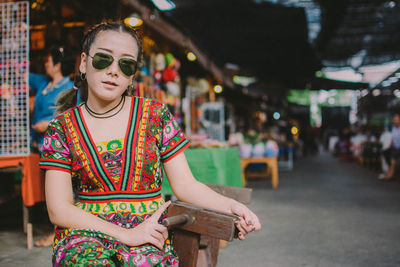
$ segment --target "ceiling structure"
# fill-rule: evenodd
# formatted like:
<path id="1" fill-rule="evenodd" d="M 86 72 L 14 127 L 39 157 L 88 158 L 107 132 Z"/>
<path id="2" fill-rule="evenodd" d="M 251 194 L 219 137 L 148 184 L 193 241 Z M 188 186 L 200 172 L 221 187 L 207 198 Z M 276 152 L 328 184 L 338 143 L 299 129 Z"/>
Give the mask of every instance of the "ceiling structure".
<path id="1" fill-rule="evenodd" d="M 368 86 L 374 87 L 381 84 L 387 76 L 394 76 L 394 72 L 400 68 L 400 0 L 229 0 L 173 0 L 176 8 L 169 11 L 158 11 L 150 0 L 88 0 L 84 1 L 72 0 L 51 1 L 47 0 L 35 0 L 39 3 L 31 19 L 38 24 L 48 24 L 63 13 L 68 13 L 67 7 L 71 9 L 71 19 L 80 20 L 84 19 L 88 24 L 97 22 L 103 18 L 116 18 L 128 15 L 133 2 L 138 2 L 153 10 L 154 14 L 159 15 L 191 39 L 188 48 L 193 44 L 220 69 L 231 66 L 239 67 L 232 72 L 244 76 L 255 76 L 258 82 L 249 86 L 261 91 L 291 89 L 319 89 L 364 88 Z M 341 79 L 334 75 L 346 72 L 344 80 L 359 82 L 357 83 L 338 83 L 324 78 Z M 315 76 L 320 69 L 328 75 Z M 64 36 L 61 32 L 52 36 Z M 53 27 L 48 27 L 49 32 Z"/>
<path id="2" fill-rule="evenodd" d="M 377 77 L 390 75 L 393 70 L 389 68 L 381 68 L 385 71 L 380 73 L 369 67 L 400 60 L 400 0 L 256 0 L 238 0 L 234 1 L 220 0 L 173 0 L 177 8 L 163 13 L 173 23 L 179 27 L 188 35 L 220 66 L 230 63 L 239 66 L 241 75 L 254 75 L 265 84 L 278 83 L 280 87 L 287 88 L 334 89 L 349 88 L 358 89 L 367 87 L 370 82 L 373 86 L 380 82 Z M 327 67 L 338 71 L 344 68 L 349 68 L 361 77 L 356 84 L 331 81 L 324 82 L 319 78 L 315 78 L 315 72 Z M 368 79 L 374 77 L 374 82 Z"/>
<path id="3" fill-rule="evenodd" d="M 308 40 L 308 32 L 306 16 L 303 8 L 291 7 L 264 2 L 257 3 L 249 0 L 236 0 L 232 5 L 232 1 L 222 0 L 206 0 L 202 1 L 186 0 L 175 0 L 176 9 L 166 12 L 168 18 L 177 24 L 221 67 L 228 63 L 239 66 L 241 75 L 256 76 L 260 80 L 277 82 L 291 88 L 301 87 L 305 85 L 308 79 L 313 77 L 315 72 L 322 67 L 321 63 Z"/>
<path id="4" fill-rule="evenodd" d="M 318 0 L 322 10 L 322 30 L 316 41 L 316 48 L 322 59 L 324 66 L 335 67 L 345 67 L 350 66 L 356 69 L 362 66 L 380 64 L 396 60 L 400 60 L 400 23 L 400 1 L 376 0 L 337 0 L 333 1 L 325 0 Z"/>

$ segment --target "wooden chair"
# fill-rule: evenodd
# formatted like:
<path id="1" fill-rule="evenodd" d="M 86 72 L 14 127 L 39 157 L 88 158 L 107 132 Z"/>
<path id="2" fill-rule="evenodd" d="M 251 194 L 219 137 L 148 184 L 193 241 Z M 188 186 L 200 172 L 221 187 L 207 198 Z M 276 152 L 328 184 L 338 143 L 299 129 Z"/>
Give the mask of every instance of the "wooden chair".
<path id="1" fill-rule="evenodd" d="M 242 171 L 243 182 L 246 187 L 247 183 L 247 178 L 263 178 L 268 177 L 271 173 L 271 180 L 272 188 L 275 189 L 277 188 L 279 183 L 278 162 L 278 158 L 276 157 L 262 157 L 260 158 L 243 158 L 241 159 Z M 265 172 L 258 174 L 246 174 L 246 170 L 247 166 L 252 163 L 261 163 L 266 164 L 268 168 L 267 167 L 266 172 Z"/>
<path id="2" fill-rule="evenodd" d="M 163 220 L 163 224 L 168 227 L 173 229 L 174 234 L 173 237 L 174 246 L 180 259 L 180 266 L 185 267 L 191 267 L 216 266 L 218 256 L 219 244 L 219 240 L 233 241 L 237 234 L 235 223 L 239 218 L 234 215 L 202 208 L 182 202 L 175 202 L 170 205 L 168 209 L 168 217 Z M 221 194 L 235 199 L 245 204 L 250 204 L 252 189 L 206 184 L 211 188 Z"/>

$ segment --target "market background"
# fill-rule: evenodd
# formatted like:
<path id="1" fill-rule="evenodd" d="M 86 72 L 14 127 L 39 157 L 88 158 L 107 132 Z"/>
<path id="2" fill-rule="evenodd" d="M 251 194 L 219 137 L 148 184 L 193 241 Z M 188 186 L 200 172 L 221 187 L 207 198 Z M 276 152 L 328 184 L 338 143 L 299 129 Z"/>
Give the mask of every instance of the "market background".
<path id="1" fill-rule="evenodd" d="M 51 248 L 27 248 L 26 223 L 33 225 L 33 239 L 37 240 L 51 230 L 45 209 L 44 196 L 30 150 L 30 118 L 35 95 L 29 92 L 27 73 L 44 73 L 43 58 L 50 47 L 68 47 L 75 53 L 78 67 L 80 46 L 84 32 L 97 23 L 108 20 L 120 21 L 136 29 L 143 41 L 143 58 L 134 83 L 136 96 L 153 98 L 167 104 L 192 145 L 185 153 L 193 173 L 202 182 L 253 189 L 251 207 L 261 219 L 264 228 L 258 233 L 249 235 L 245 241 L 235 241 L 220 249 L 218 266 L 399 266 L 400 237 L 399 174 L 388 184 L 377 179 L 379 174 L 388 170 L 382 154 L 384 148 L 383 133 L 390 131 L 393 112 L 400 112 L 400 0 L 374 0 L 202 0 L 151 0 L 57 0 L 8 1 L 0 0 L 1 33 L 0 67 L 0 266 L 46 266 L 51 264 Z M 171 195 L 172 191 L 165 179 L 163 195 Z"/>

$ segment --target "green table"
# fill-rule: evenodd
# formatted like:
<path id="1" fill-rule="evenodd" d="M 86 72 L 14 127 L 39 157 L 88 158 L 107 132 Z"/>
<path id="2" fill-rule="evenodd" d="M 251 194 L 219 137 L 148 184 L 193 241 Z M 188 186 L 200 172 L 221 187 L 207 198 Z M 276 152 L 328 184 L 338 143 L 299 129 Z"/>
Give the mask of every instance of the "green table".
<path id="1" fill-rule="evenodd" d="M 191 170 L 195 178 L 199 181 L 205 183 L 209 183 L 232 186 L 243 187 L 240 156 L 238 147 L 229 147 L 227 148 L 200 148 L 186 149 L 184 152 Z M 172 191 L 165 173 L 164 174 L 163 178 L 162 192 L 164 195 L 168 195 L 172 194 Z"/>

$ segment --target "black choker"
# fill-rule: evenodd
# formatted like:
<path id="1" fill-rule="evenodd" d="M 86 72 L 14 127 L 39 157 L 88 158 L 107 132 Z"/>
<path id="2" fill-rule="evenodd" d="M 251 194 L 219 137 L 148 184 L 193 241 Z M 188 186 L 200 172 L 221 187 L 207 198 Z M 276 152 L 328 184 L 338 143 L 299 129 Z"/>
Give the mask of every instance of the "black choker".
<path id="1" fill-rule="evenodd" d="M 114 107 L 107 111 L 102 113 L 98 113 L 91 110 L 88 106 L 86 102 L 85 103 L 84 105 L 86 110 L 90 116 L 97 118 L 99 118 L 104 119 L 112 117 L 116 115 L 121 111 L 124 106 L 125 102 L 125 98 L 126 97 L 122 96 L 120 102 L 115 106 Z M 104 115 L 108 113 L 109 113 L 114 110 L 119 106 L 120 106 L 121 102 L 122 102 L 120 109 L 113 114 L 106 116 L 102 116 Z"/>

